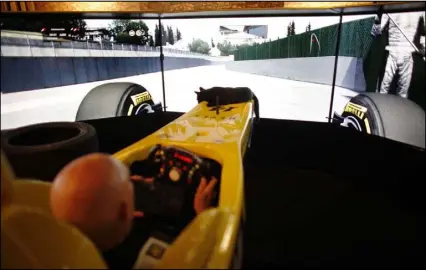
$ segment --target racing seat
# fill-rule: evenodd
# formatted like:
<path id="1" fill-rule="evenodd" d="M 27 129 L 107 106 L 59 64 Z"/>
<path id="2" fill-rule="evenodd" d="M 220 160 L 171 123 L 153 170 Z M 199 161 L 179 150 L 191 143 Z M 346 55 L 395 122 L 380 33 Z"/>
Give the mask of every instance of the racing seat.
<path id="1" fill-rule="evenodd" d="M 19 205 L 26 206 L 35 207 L 46 212 L 46 213 L 51 214 L 50 201 L 50 197 L 51 183 L 42 181 L 34 180 L 28 180 L 14 180 L 12 183 L 13 191 L 13 195 L 11 203 L 14 205 Z"/>
<path id="2" fill-rule="evenodd" d="M 2 153 L 1 169 L 2 177 L 2 195 L 6 196 L 9 204 L 36 207 L 50 214 L 51 213 L 50 202 L 50 197 L 51 183 L 37 180 L 21 179 L 16 180 L 12 170 L 6 158 Z M 3 185 L 5 185 L 5 189 L 3 191 Z"/>
<path id="3" fill-rule="evenodd" d="M 37 269 L 43 268 L 50 269 L 62 269 L 66 268 L 77 269 L 107 269 L 106 265 L 93 243 L 87 238 L 77 229 L 71 226 L 57 221 L 51 216 L 38 209 L 22 206 L 14 206 L 12 205 L 2 210 L 2 220 L 1 229 L 2 235 L 1 244 L 2 268 L 14 269 L 18 268 Z M 2 238 L 6 235 L 6 239 Z"/>
<path id="4" fill-rule="evenodd" d="M 31 190 L 30 185 L 24 187 L 21 186 L 15 190 L 15 184 L 14 175 L 5 157 L 2 152 L 1 168 L 1 268 L 10 269 L 38 269 L 42 268 L 53 269 L 69 268 L 80 269 L 106 269 L 107 267 L 95 245 L 77 229 L 70 225 L 57 221 L 53 216 L 46 212 L 46 202 L 45 197 L 29 196 L 28 200 L 22 199 L 26 194 L 17 194 L 25 190 L 32 192 L 37 190 Z M 33 200 L 39 202 L 39 207 L 32 207 L 28 205 Z M 15 195 L 19 203 L 15 204 Z M 40 187 L 36 183 L 35 186 Z"/>
<path id="5" fill-rule="evenodd" d="M 10 233 L 3 229 L 3 225 L 2 224 L 1 235 L 1 269 L 41 269 L 42 267 L 39 261 L 34 256 L 19 240 L 14 238 Z"/>

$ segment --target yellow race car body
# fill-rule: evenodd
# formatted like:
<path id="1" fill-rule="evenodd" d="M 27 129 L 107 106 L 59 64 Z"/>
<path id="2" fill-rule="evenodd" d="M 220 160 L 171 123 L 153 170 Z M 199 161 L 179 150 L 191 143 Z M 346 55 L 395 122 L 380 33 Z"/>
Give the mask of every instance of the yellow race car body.
<path id="1" fill-rule="evenodd" d="M 170 146 L 182 148 L 202 157 L 213 159 L 222 165 L 219 202 L 216 208 L 197 216 L 185 229 L 167 250 L 159 267 L 163 268 L 228 268 L 231 262 L 244 210 L 243 156 L 247 148 L 252 126 L 253 108 L 253 101 L 215 107 L 209 106 L 205 101 L 200 103 L 189 112 L 150 135 L 113 155 L 129 166 L 136 161 L 146 159 L 152 147 L 158 144 L 165 146 Z"/>
<path id="2" fill-rule="evenodd" d="M 226 105 L 220 108 L 218 115 L 214 107 L 208 107 L 206 102 L 202 102 L 190 111 L 179 118 L 150 135 L 113 155 L 129 167 L 134 161 L 146 159 L 152 147 L 158 144 L 166 146 L 173 146 L 186 149 L 198 155 L 218 161 L 223 167 L 219 207 L 238 213 L 241 209 L 243 178 L 242 158 L 245 152 L 251 129 L 253 107 L 251 102 Z"/>

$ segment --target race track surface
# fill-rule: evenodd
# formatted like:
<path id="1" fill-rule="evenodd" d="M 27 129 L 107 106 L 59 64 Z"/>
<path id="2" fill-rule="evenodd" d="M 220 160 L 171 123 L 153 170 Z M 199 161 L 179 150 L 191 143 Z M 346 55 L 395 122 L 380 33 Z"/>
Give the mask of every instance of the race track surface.
<path id="1" fill-rule="evenodd" d="M 281 79 L 226 70 L 225 65 L 213 65 L 200 67 L 165 71 L 166 105 L 168 111 L 186 112 L 197 103 L 194 91 L 198 91 L 199 87 L 207 88 L 215 86 L 238 87 L 245 86 L 251 88 L 258 97 L 260 105 L 260 117 L 266 118 L 327 122 L 332 86 Z M 149 74 L 68 86 L 28 91 L 1 95 L 1 129 L 8 129 L 30 124 L 55 121 L 74 121 L 80 102 L 91 89 L 106 82 L 132 82 L 140 84 L 149 90 L 155 101 L 163 101 L 161 72 Z M 336 86 L 333 106 L 333 110 L 341 112 L 343 107 L 350 97 L 355 96 L 357 92 Z"/>

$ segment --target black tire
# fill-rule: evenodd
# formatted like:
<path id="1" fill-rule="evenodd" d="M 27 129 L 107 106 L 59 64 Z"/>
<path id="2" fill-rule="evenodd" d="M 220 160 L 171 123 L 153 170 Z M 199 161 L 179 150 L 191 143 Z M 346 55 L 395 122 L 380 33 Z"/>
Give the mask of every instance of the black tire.
<path id="1" fill-rule="evenodd" d="M 376 93 L 363 93 L 352 98 L 346 106 L 342 116 L 346 118 L 351 117 L 356 120 L 361 128 L 360 131 L 379 136 L 423 148 L 425 148 L 425 111 L 415 103 L 407 99 L 394 95 L 387 95 Z M 355 106 L 350 105 L 355 103 Z"/>
<path id="2" fill-rule="evenodd" d="M 56 122 L 52 123 L 45 123 L 32 125 L 9 130 L 2 134 L 1 142 L 2 148 L 9 160 L 11 165 L 14 170 L 17 177 L 22 178 L 35 178 L 44 181 L 52 181 L 58 172 L 69 162 L 79 157 L 89 153 L 98 152 L 98 140 L 96 131 L 90 124 L 75 122 Z"/>
<path id="3" fill-rule="evenodd" d="M 143 87 L 137 84 L 122 82 L 115 83 L 107 83 L 94 88 L 85 96 L 80 105 L 76 117 L 76 121 L 90 120 L 110 117 L 135 115 L 139 112 L 147 107 L 154 105 L 152 98 L 148 91 Z M 143 96 L 140 103 L 132 100 L 139 95 Z"/>

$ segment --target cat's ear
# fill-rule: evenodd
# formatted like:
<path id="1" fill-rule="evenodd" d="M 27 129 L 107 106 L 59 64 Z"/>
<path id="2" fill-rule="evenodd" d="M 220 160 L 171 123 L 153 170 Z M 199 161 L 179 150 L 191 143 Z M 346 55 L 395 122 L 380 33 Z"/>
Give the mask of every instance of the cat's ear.
<path id="1" fill-rule="evenodd" d="M 201 91 L 205 91 L 205 89 L 201 87 L 198 89 Z"/>
<path id="2" fill-rule="evenodd" d="M 201 93 L 199 92 L 195 91 L 193 92 L 197 94 L 197 96 Z"/>

